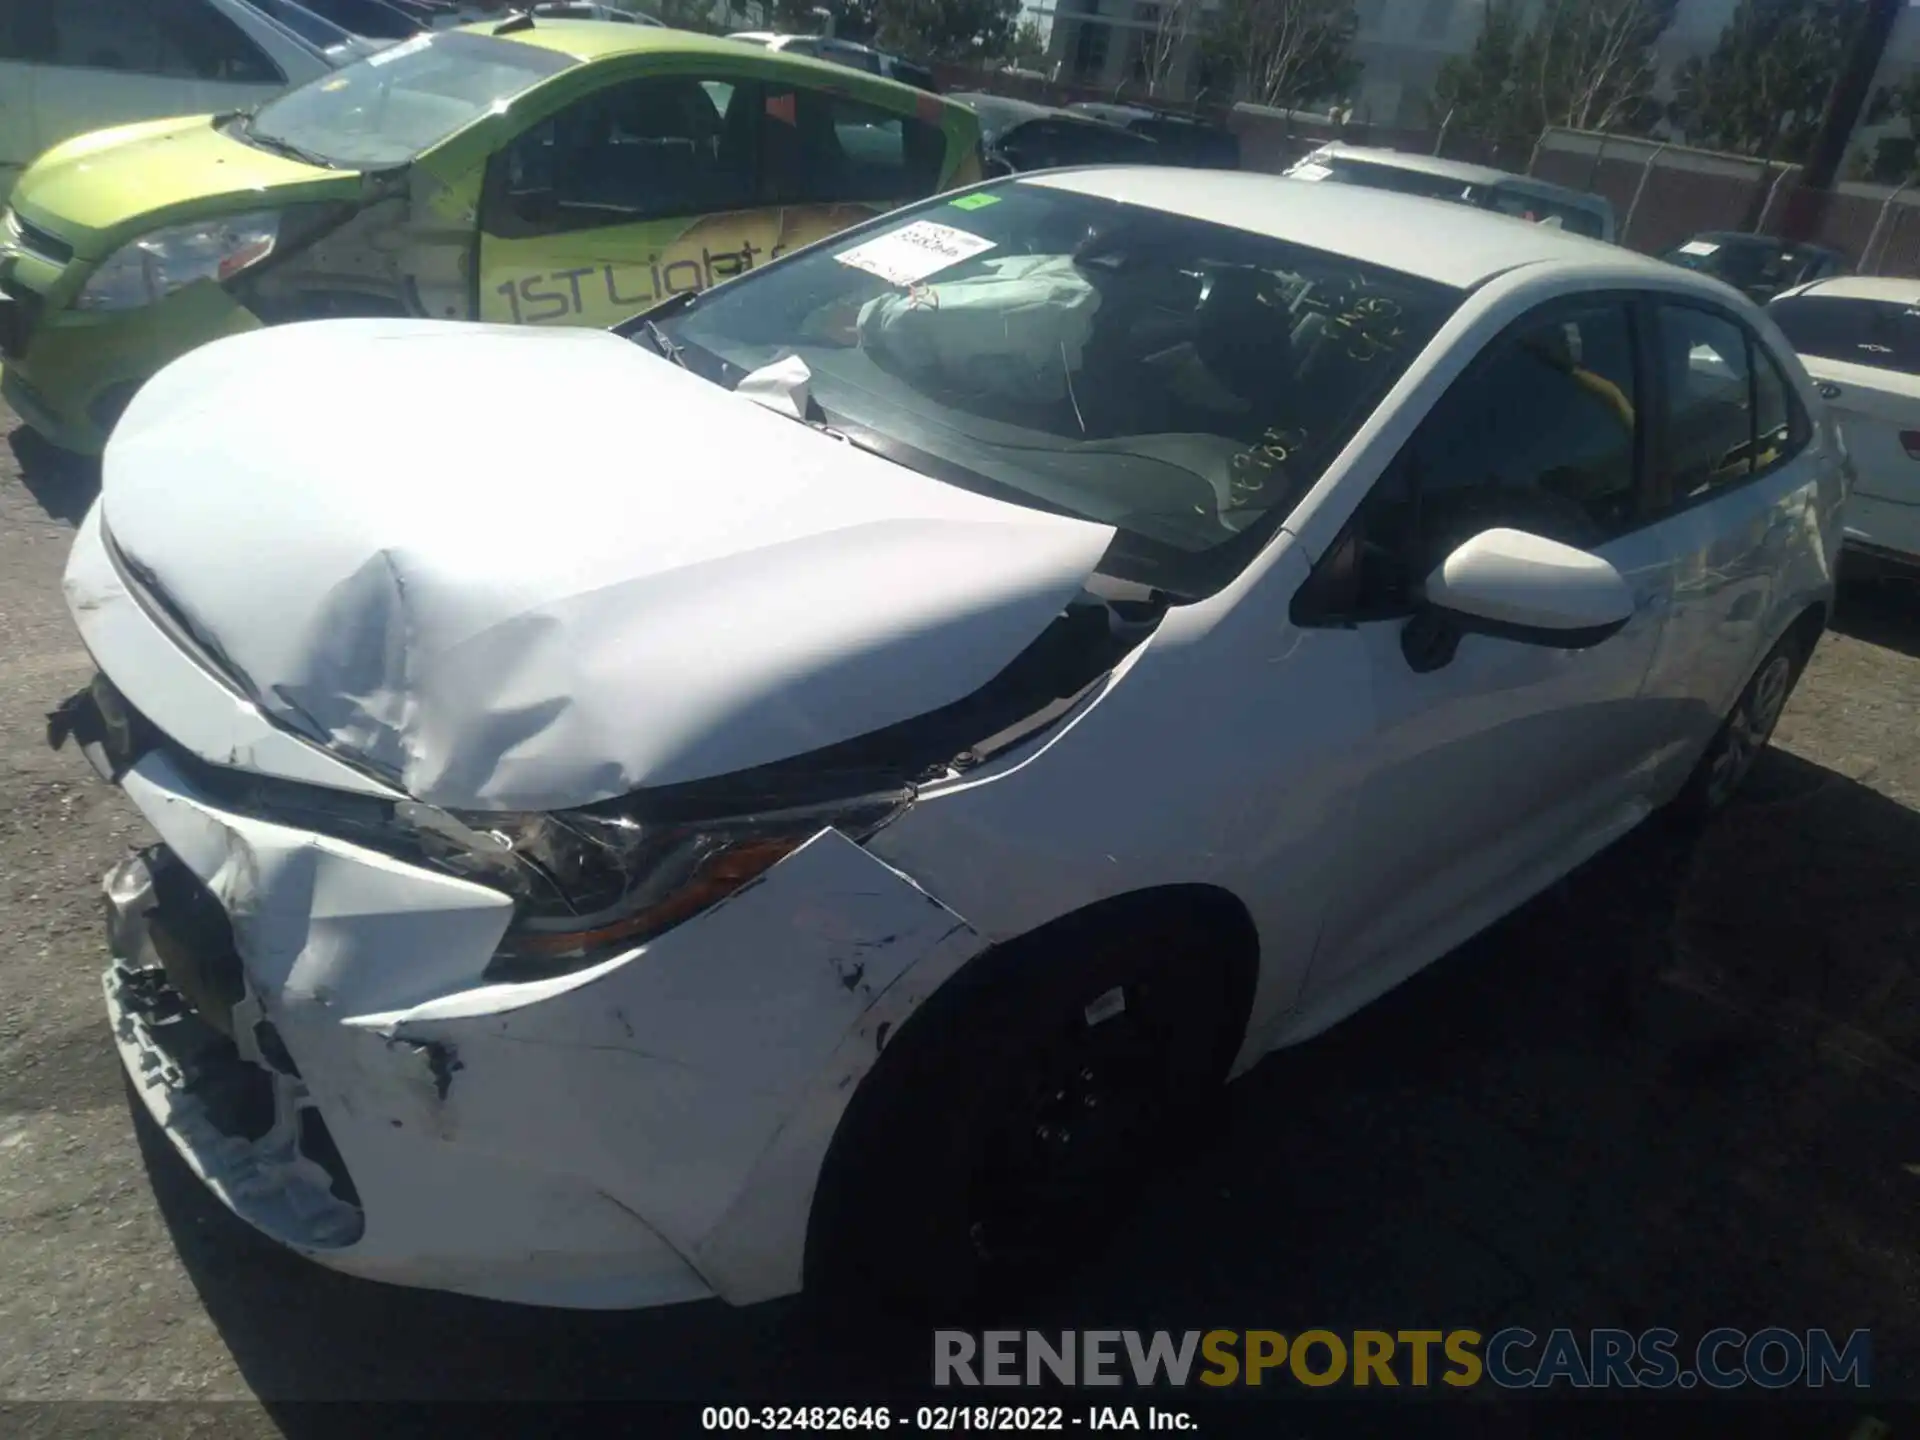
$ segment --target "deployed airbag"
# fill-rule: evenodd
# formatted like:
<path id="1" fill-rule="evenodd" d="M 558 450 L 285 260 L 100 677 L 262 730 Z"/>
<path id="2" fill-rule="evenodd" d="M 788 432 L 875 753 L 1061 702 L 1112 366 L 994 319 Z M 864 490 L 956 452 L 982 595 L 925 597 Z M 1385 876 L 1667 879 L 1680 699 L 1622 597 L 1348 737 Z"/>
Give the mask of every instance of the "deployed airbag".
<path id="1" fill-rule="evenodd" d="M 1019 256 L 982 261 L 986 273 L 954 281 L 911 286 L 903 293 L 887 293 L 865 304 L 858 317 L 857 330 L 861 347 L 881 366 L 907 374 L 934 375 L 960 392 L 1030 402 L 1067 398 L 1069 376 L 1077 370 L 1101 296 L 1068 256 Z"/>

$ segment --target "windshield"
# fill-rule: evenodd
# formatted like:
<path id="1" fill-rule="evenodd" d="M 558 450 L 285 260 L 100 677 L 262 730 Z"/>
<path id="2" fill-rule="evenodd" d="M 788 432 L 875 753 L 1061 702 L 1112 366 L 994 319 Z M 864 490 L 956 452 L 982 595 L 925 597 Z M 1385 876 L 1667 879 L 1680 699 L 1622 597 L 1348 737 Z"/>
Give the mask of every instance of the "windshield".
<path id="1" fill-rule="evenodd" d="M 570 57 L 505 40 L 451 32 L 419 35 L 306 85 L 262 107 L 238 132 L 243 139 L 291 148 L 343 169 L 402 164 L 574 62 Z"/>
<path id="2" fill-rule="evenodd" d="M 912 206 L 691 302 L 657 326 L 688 365 L 729 388 L 760 367 L 796 356 L 806 364 L 818 419 L 912 469 L 986 494 L 1118 527 L 1104 570 L 1184 597 L 1211 593 L 1240 570 L 1297 503 L 1459 302 L 1458 291 L 1276 239 L 1025 180 Z"/>

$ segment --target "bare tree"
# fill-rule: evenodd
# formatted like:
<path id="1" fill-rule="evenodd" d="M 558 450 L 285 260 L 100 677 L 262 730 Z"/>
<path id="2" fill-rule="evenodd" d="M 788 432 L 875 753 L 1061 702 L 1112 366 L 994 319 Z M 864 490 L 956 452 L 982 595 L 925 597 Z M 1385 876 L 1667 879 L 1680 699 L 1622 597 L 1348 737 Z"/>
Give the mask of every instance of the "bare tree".
<path id="1" fill-rule="evenodd" d="M 1534 92 L 1536 113 L 1544 124 L 1599 131 L 1639 127 L 1658 68 L 1653 44 L 1672 21 L 1677 0 L 1546 0 L 1522 48 L 1522 83 Z"/>
<path id="2" fill-rule="evenodd" d="M 1172 80 L 1175 64 L 1187 53 L 1189 41 L 1199 26 L 1202 9 L 1201 0 L 1158 0 L 1157 4 L 1142 6 L 1152 23 L 1152 29 L 1143 35 L 1140 44 L 1140 65 L 1150 97 L 1159 97 Z"/>
<path id="3" fill-rule="evenodd" d="M 1215 50 L 1244 79 L 1247 97 L 1256 103 L 1285 109 L 1339 94 L 1352 86 L 1360 68 L 1350 52 L 1357 21 L 1352 0 L 1226 0 L 1215 35 Z"/>

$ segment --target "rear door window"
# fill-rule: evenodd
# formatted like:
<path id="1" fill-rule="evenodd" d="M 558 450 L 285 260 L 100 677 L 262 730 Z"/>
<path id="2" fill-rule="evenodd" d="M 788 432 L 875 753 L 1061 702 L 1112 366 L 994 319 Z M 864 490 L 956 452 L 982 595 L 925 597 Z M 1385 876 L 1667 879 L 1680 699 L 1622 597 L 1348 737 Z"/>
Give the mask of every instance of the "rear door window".
<path id="1" fill-rule="evenodd" d="M 1488 195 L 1488 207 L 1502 213 L 1537 223 L 1553 220 L 1568 232 L 1592 238 L 1603 238 L 1604 226 L 1599 216 L 1592 210 L 1506 186 L 1493 186 Z"/>
<path id="2" fill-rule="evenodd" d="M 1767 310 L 1799 354 L 1920 375 L 1920 287 L 1916 287 L 1915 305 L 1858 297 L 1789 296 L 1773 302 Z"/>
<path id="3" fill-rule="evenodd" d="M 1791 387 L 1765 347 L 1746 328 L 1726 315 L 1686 306 L 1663 304 L 1656 307 L 1656 332 L 1663 386 L 1663 425 L 1658 448 L 1658 467 L 1668 505 L 1677 509 L 1761 474 L 1794 456 L 1809 440 L 1812 426 Z"/>
<path id="4" fill-rule="evenodd" d="M 1772 357 L 1758 341 L 1750 338 L 1754 383 L 1756 436 L 1757 440 L 1756 471 L 1762 471 L 1794 454 L 1806 444 L 1811 434 L 1811 422 L 1793 389 Z"/>
<path id="5" fill-rule="evenodd" d="M 1664 371 L 1666 428 L 1661 451 L 1662 472 L 1670 498 L 1680 504 L 1743 479 L 1750 475 L 1754 432 L 1749 359 L 1744 331 L 1730 320 L 1707 311 L 1662 305 L 1657 316 Z"/>
<path id="6" fill-rule="evenodd" d="M 934 125 L 840 95 L 788 83 L 768 82 L 763 86 L 764 100 L 760 121 L 762 165 L 770 204 L 831 204 L 866 201 L 898 201 L 930 195 L 937 188 L 945 164 L 945 133 Z"/>

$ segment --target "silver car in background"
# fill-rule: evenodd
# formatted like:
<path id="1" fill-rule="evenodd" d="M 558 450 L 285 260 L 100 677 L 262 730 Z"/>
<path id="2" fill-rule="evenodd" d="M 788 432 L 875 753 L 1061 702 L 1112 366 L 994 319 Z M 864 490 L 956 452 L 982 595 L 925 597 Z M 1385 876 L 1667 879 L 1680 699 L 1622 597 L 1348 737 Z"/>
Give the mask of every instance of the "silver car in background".
<path id="1" fill-rule="evenodd" d="M 1332 142 L 1313 151 L 1286 171 L 1288 178 L 1358 185 L 1454 201 L 1540 223 L 1555 225 L 1575 234 L 1612 243 L 1618 233 L 1613 208 L 1604 197 L 1494 168 L 1411 153 Z"/>

